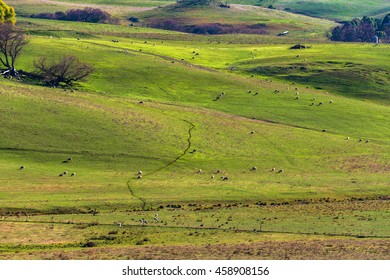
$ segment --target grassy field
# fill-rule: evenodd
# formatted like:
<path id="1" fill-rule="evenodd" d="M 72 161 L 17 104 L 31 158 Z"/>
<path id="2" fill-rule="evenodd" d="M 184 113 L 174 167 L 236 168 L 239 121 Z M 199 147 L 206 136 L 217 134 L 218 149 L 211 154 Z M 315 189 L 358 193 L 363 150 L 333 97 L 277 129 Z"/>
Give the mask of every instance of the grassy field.
<path id="1" fill-rule="evenodd" d="M 232 3 L 250 5 L 260 5 L 266 7 L 272 5 L 278 9 L 311 16 L 339 20 L 349 20 L 355 17 L 372 16 L 378 16 L 390 12 L 390 4 L 388 1 L 378 0 L 372 0 L 368 1 L 358 0 L 351 1 L 343 0 L 328 0 L 306 1 L 282 0 L 234 0 L 230 2 Z"/>
<path id="2" fill-rule="evenodd" d="M 74 54 L 95 67 L 94 73 L 73 90 L 40 86 L 31 81 L 3 80 L 0 84 L 0 125 L 2 133 L 0 140 L 0 259 L 150 259 L 254 259 L 387 259 L 390 235 L 389 213 L 389 116 L 389 47 L 384 45 L 328 43 L 317 35 L 302 42 L 303 34 L 274 40 L 272 36 L 244 35 L 199 36 L 145 28 L 24 19 L 17 23 L 30 34 L 30 43 L 18 61 L 18 69 L 33 71 L 33 61 L 41 57 L 43 46 L 48 57 L 55 58 L 64 54 Z M 307 43 L 310 49 L 289 50 L 294 43 Z M 96 248 L 82 248 L 88 242 L 93 242 Z M 150 224 L 142 226 L 138 221 L 146 218 Z M 137 179 L 138 170 L 143 171 L 143 179 Z M 154 223 L 155 212 L 160 220 Z M 59 177 L 66 170 L 67 176 Z"/>
<path id="3" fill-rule="evenodd" d="M 390 12 L 390 2 L 381 0 L 372 0 L 368 1 L 358 0 L 351 1 L 343 0 L 328 0 L 306 1 L 278 0 L 233 0 L 228 2 L 232 9 L 243 8 L 253 10 L 253 6 L 262 7 L 267 7 L 272 4 L 278 10 L 332 20 L 350 20 L 355 17 L 371 16 L 373 17 L 377 16 L 382 17 Z M 6 2 L 13 6 L 20 15 L 28 15 L 34 13 L 64 11 L 71 8 L 94 7 L 99 7 L 112 13 L 120 16 L 124 16 L 130 13 L 136 13 L 146 9 L 155 8 L 173 4 L 177 1 L 167 0 L 149 0 L 145 1 L 133 0 L 59 0 L 55 1 L 49 0 L 9 0 Z"/>
<path id="4" fill-rule="evenodd" d="M 28 17 L 32 14 L 45 13 L 54 13 L 58 11 L 66 11 L 70 9 L 82 9 L 86 7 L 99 8 L 119 17 L 125 16 L 129 13 L 135 13 L 165 5 L 169 2 L 163 0 L 159 1 L 106 1 L 63 1 L 41 0 L 8 0 L 7 3 L 13 7 L 14 7 L 18 16 L 23 16 Z"/>

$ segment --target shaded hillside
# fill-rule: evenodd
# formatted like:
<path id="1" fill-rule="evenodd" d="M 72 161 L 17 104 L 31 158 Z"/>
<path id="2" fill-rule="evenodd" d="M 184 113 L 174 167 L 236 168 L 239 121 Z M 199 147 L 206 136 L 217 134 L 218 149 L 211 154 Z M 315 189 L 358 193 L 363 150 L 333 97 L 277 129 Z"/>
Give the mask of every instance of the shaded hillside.
<path id="1" fill-rule="evenodd" d="M 206 6 L 193 6 L 189 7 L 180 5 L 169 5 L 161 8 L 141 13 L 137 15 L 145 26 L 202 34 L 246 33 L 263 34 L 268 34 L 275 35 L 282 31 L 289 30 L 298 32 L 315 33 L 322 37 L 334 24 L 333 22 L 285 12 L 258 7 L 241 5 L 231 5 L 229 9 L 214 5 Z"/>

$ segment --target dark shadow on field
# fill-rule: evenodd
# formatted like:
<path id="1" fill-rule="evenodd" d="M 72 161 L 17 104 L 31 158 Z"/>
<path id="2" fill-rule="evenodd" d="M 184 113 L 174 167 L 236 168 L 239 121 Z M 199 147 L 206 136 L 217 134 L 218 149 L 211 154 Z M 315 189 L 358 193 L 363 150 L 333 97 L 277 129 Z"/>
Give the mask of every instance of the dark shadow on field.
<path id="1" fill-rule="evenodd" d="M 329 91 L 335 94 L 339 94 L 349 98 L 364 99 L 383 104 L 390 104 L 390 95 L 388 91 L 390 87 L 389 72 L 381 69 L 368 69 L 358 64 L 349 63 L 349 62 L 344 63 L 329 61 L 325 63 L 306 64 L 302 63 L 276 66 L 261 66 L 250 70 L 248 72 L 263 75 L 277 77 L 286 81 L 299 83 L 308 85 L 316 89 Z"/>

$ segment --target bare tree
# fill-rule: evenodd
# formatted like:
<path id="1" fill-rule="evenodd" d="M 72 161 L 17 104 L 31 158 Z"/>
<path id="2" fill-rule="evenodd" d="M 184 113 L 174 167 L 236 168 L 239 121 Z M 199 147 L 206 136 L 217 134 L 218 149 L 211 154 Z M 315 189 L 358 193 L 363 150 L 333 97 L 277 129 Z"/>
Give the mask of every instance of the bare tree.
<path id="1" fill-rule="evenodd" d="M 22 30 L 14 26 L 10 23 L 2 23 L 0 26 L 0 61 L 7 69 L 0 74 L 8 76 L 20 77 L 15 67 L 15 63 L 21 52 L 28 42 L 28 40 Z"/>
<path id="2" fill-rule="evenodd" d="M 67 85 L 71 85 L 75 82 L 83 79 L 89 75 L 93 72 L 93 68 L 89 65 L 80 61 L 74 56 L 63 56 L 60 61 L 56 62 L 49 62 L 46 57 L 42 57 L 37 61 L 34 62 L 34 65 L 42 76 L 45 83 L 52 86 L 57 86 L 62 83 Z"/>

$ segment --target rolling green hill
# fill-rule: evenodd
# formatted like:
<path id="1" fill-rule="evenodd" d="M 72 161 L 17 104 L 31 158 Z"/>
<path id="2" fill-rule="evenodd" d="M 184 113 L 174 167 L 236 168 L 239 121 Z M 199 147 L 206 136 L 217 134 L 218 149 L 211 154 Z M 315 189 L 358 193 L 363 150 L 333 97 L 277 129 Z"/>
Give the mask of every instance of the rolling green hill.
<path id="1" fill-rule="evenodd" d="M 311 37 L 306 35 L 313 30 L 324 30 L 331 22 L 272 11 L 268 18 L 278 26 L 296 26 L 297 33 L 285 37 L 231 34 L 214 36 L 194 35 L 135 26 L 129 27 L 21 18 L 17 23 L 29 33 L 30 41 L 17 63 L 18 70 L 33 71 L 33 62 L 43 55 L 54 58 L 67 54 L 75 55 L 95 68 L 95 73 L 72 89 L 42 87 L 31 80 L 3 80 L 0 84 L 0 172 L 0 259 L 41 259 L 130 259 L 195 258 L 278 259 L 288 257 L 299 259 L 386 259 L 390 233 L 388 192 L 390 144 L 389 107 L 389 49 L 387 45 L 328 43 L 315 31 Z M 266 10 L 252 7 L 250 12 L 236 12 L 245 23 Z M 303 43 L 311 48 L 297 50 L 289 49 L 295 43 Z M 211 20 L 223 18 L 222 12 L 213 16 L 209 9 Z M 148 225 L 139 224 L 142 217 L 150 221 Z M 97 248 L 82 248 L 90 241 Z M 201 14 L 201 9 L 190 12 L 193 16 Z M 137 179 L 138 171 L 142 171 L 142 179 Z M 153 222 L 156 212 L 160 221 Z M 153 16 L 154 10 L 143 14 Z"/>
<path id="2" fill-rule="evenodd" d="M 355 17 L 372 16 L 370 17 L 382 16 L 390 12 L 390 4 L 388 1 L 376 0 L 365 1 L 361 0 L 348 1 L 344 0 L 328 0 L 306 1 L 278 0 L 232 0 L 227 2 L 233 8 L 238 8 L 234 5 L 247 5 L 263 7 L 267 8 L 270 4 L 279 10 L 311 16 L 334 20 L 350 20 Z M 102 0 L 61 0 L 57 1 L 25 0 L 9 0 L 6 2 L 15 7 L 19 15 L 27 15 L 32 13 L 47 12 L 64 11 L 70 8 L 78 8 L 87 6 L 100 7 L 115 14 L 123 16 L 149 8 L 155 8 L 175 3 L 177 1 L 169 0 L 149 0 L 145 1 L 133 0 L 122 0 L 118 1 Z M 220 1 L 225 3 L 227 1 Z"/>
<path id="3" fill-rule="evenodd" d="M 266 7 L 272 5 L 278 9 L 311 16 L 337 20 L 349 20 L 356 17 L 370 16 L 373 17 L 382 15 L 390 12 L 390 4 L 388 1 L 378 0 L 365 1 L 361 0 L 345 1 L 347 0 L 328 0 L 306 1 L 282 0 L 234 0 L 230 2 L 233 3 L 251 5 L 260 5 Z"/>

